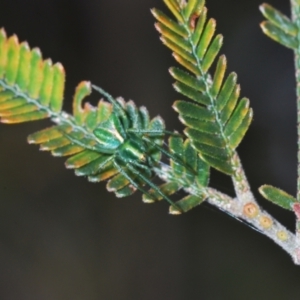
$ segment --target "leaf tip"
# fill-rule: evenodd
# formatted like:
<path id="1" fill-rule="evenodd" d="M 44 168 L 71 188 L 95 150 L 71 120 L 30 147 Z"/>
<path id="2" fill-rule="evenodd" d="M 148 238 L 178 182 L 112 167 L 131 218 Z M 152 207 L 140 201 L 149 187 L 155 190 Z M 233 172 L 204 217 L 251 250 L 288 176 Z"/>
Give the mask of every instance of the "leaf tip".
<path id="1" fill-rule="evenodd" d="M 266 7 L 270 6 L 266 3 L 261 3 L 263 4 L 259 5 L 259 10 L 264 14 Z"/>
<path id="2" fill-rule="evenodd" d="M 56 62 L 58 63 L 55 63 L 54 67 L 60 72 L 65 74 L 65 70 L 63 66 L 60 62 Z"/>
<path id="3" fill-rule="evenodd" d="M 162 32 L 161 27 L 159 22 L 156 22 L 155 24 L 154 22 L 154 26 L 157 31 L 161 34 L 162 34 Z"/>
<path id="4" fill-rule="evenodd" d="M 153 9 L 150 9 L 151 14 L 156 18 L 157 18 L 157 9 L 155 8 L 151 8 Z"/>
<path id="5" fill-rule="evenodd" d="M 142 199 L 143 203 L 150 204 L 156 202 L 154 200 L 147 195 L 143 194 Z"/>
<path id="6" fill-rule="evenodd" d="M 5 40 L 7 36 L 6 33 L 6 32 L 3 26 L 0 30 L 0 34 Z"/>
<path id="7" fill-rule="evenodd" d="M 182 214 L 182 211 L 177 208 L 178 207 L 170 206 L 169 210 L 169 214 L 177 216 Z"/>
<path id="8" fill-rule="evenodd" d="M 179 113 L 178 108 L 178 103 L 179 101 L 178 100 L 174 102 L 172 106 L 173 109 L 178 113 Z"/>

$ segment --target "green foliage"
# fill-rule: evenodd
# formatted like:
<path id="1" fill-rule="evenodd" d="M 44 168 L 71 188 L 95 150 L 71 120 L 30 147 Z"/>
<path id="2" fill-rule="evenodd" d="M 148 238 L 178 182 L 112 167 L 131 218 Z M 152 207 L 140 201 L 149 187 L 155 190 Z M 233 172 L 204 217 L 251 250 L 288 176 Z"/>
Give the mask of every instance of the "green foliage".
<path id="1" fill-rule="evenodd" d="M 291 19 L 284 15 L 279 11 L 272 7 L 271 5 L 265 3 L 260 6 L 261 12 L 268 21 L 263 21 L 260 25 L 264 33 L 272 39 L 285 46 L 292 49 L 298 49 L 298 44 L 297 36 L 298 30 L 296 24 L 293 23 Z"/>
<path id="2" fill-rule="evenodd" d="M 274 187 L 270 185 L 264 185 L 259 188 L 259 191 L 264 198 L 288 210 L 293 210 L 293 204 L 297 202 L 295 198 L 284 191 L 278 188 Z"/>
<path id="3" fill-rule="evenodd" d="M 173 20 L 157 9 L 152 10 L 153 15 L 158 21 L 155 26 L 160 33 L 162 42 L 173 51 L 174 58 L 184 69 L 174 67 L 170 69 L 170 73 L 176 81 L 174 85 L 175 90 L 193 102 L 179 100 L 174 103 L 173 107 L 179 114 L 180 121 L 186 126 L 185 133 L 203 160 L 213 167 L 227 174 L 233 174 L 232 157 L 236 148 L 244 136 L 252 120 L 252 110 L 249 106 L 249 100 L 245 98 L 239 100 L 240 88 L 237 82 L 237 77 L 235 73 L 231 73 L 226 78 L 225 73 L 227 65 L 225 55 L 220 55 L 212 79 L 209 72 L 222 46 L 223 37 L 219 34 L 215 36 L 216 23 L 214 19 L 207 19 L 207 10 L 202 0 L 194 0 L 178 2 L 174 0 L 164 0 L 165 3 L 177 20 Z"/>

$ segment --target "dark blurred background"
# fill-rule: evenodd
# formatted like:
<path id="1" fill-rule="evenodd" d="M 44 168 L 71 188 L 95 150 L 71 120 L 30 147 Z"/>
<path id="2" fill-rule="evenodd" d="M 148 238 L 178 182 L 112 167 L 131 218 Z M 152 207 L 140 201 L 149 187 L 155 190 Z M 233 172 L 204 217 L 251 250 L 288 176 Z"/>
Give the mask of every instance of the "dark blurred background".
<path id="1" fill-rule="evenodd" d="M 289 256 L 271 241 L 250 228 L 207 205 L 203 205 L 180 217 L 169 216 L 167 203 L 151 205 L 143 204 L 139 193 L 127 199 L 117 199 L 105 190 L 105 184 L 93 184 L 64 168 L 64 159 L 54 158 L 25 143 L 27 135 L 50 125 L 49 120 L 13 126 L 0 125 L 0 299 L 41 300 L 87 300 L 102 299 L 124 300 L 243 299 L 300 299 L 300 267 L 294 266 Z M 90 80 L 115 96 L 123 96 L 149 108 L 152 116 L 159 114 L 165 119 L 169 130 L 182 128 L 170 104 L 179 97 L 172 89 L 168 68 L 175 64 L 169 51 L 160 43 L 150 11 L 152 7 L 164 8 L 163 0 L 0 0 L 0 26 L 4 26 L 9 35 L 16 33 L 21 41 L 27 40 L 31 47 L 40 47 L 45 57 L 62 62 L 67 72 L 65 110 L 70 111 L 72 96 L 76 85 L 82 80 Z M 242 96 L 250 97 L 254 113 L 254 119 L 248 134 L 238 150 L 252 187 L 261 205 L 290 229 L 294 230 L 294 217 L 263 200 L 256 191 L 264 183 L 273 184 L 295 195 L 296 189 L 296 157 L 297 153 L 295 84 L 292 52 L 264 37 L 258 25 L 263 19 L 258 10 L 259 1 L 208 0 L 209 16 L 217 19 L 217 31 L 225 35 L 223 51 L 229 60 L 229 71 L 237 71 L 242 88 Z M 232 187 L 229 179 L 213 172 L 212 185 L 232 195 Z M 289 0 L 274 0 L 270 3 L 289 15 Z"/>

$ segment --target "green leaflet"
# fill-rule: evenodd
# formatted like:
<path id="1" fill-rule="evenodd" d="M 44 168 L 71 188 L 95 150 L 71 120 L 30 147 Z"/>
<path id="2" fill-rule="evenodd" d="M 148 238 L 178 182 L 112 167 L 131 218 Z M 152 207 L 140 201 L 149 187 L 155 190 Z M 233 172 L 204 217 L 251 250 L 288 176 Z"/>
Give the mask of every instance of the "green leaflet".
<path id="1" fill-rule="evenodd" d="M 227 61 L 225 55 L 221 55 L 218 60 L 217 66 L 214 74 L 213 81 L 210 91 L 211 91 L 211 96 L 215 98 L 218 94 L 222 85 L 227 65 Z"/>
<path id="2" fill-rule="evenodd" d="M 246 98 L 242 98 L 236 107 L 230 119 L 227 123 L 225 129 L 225 134 L 229 135 L 229 134 L 233 132 L 237 129 L 244 118 L 249 112 L 249 100 Z"/>
<path id="3" fill-rule="evenodd" d="M 197 51 L 196 53 L 199 59 L 202 60 L 207 50 L 207 49 L 211 42 L 212 38 L 214 35 L 216 26 L 216 22 L 214 19 L 210 19 L 207 23 L 203 32 L 201 36 L 201 38 L 197 46 Z"/>
<path id="4" fill-rule="evenodd" d="M 63 136 L 63 131 L 68 132 L 72 130 L 71 126 L 65 125 L 67 126 L 56 127 L 58 126 L 53 126 L 49 128 L 44 129 L 35 133 L 29 135 L 27 139 L 28 143 L 32 144 L 33 143 L 40 144 L 57 138 Z"/>
<path id="5" fill-rule="evenodd" d="M 212 43 L 210 44 L 208 49 L 202 61 L 202 69 L 205 74 L 208 70 L 209 70 L 212 65 L 222 46 L 223 42 L 223 36 L 219 34 L 214 38 L 214 39 Z"/>
<path id="6" fill-rule="evenodd" d="M 28 76 L 30 75 L 28 71 L 30 67 L 31 56 L 31 52 L 29 46 L 26 42 L 22 42 L 20 46 L 20 62 L 18 70 L 17 78 L 16 79 L 16 84 L 21 88 L 19 89 L 24 90 L 27 88 L 29 81 L 30 77 Z"/>
<path id="7" fill-rule="evenodd" d="M 207 105 L 209 105 L 209 97 L 206 95 L 197 91 L 198 90 L 202 87 L 198 86 L 200 87 L 196 90 L 179 81 L 175 83 L 174 82 L 173 88 L 178 92 L 189 98 L 189 99 L 194 101 L 200 104 Z"/>
<path id="8" fill-rule="evenodd" d="M 180 116 L 179 118 L 181 122 L 189 128 L 192 129 L 194 129 L 201 132 L 210 134 L 215 135 L 213 134 L 218 134 L 219 129 L 216 123 L 214 122 L 209 121 L 205 121 L 193 118 L 190 117 L 185 115 L 186 116 Z"/>
<path id="9" fill-rule="evenodd" d="M 231 73 L 227 78 L 223 85 L 221 90 L 216 100 L 216 104 L 218 111 L 220 111 L 221 112 L 224 108 L 230 97 L 236 85 L 237 77 L 238 76 L 234 73 Z"/>
<path id="10" fill-rule="evenodd" d="M 182 70 L 179 68 L 173 67 L 169 69 L 169 71 L 172 77 L 177 80 L 190 87 L 196 91 L 199 91 L 204 92 L 205 90 L 205 85 L 203 81 L 189 74 L 189 73 Z"/>
<path id="11" fill-rule="evenodd" d="M 187 212 L 195 207 L 199 205 L 205 201 L 207 197 L 205 195 L 197 196 L 191 195 L 189 195 L 185 197 L 177 202 L 176 203 L 181 209 L 183 212 Z M 176 215 L 180 214 L 180 211 L 179 211 L 172 207 L 170 210 L 170 214 Z"/>
<path id="12" fill-rule="evenodd" d="M 274 187 L 270 185 L 264 185 L 259 188 L 259 190 L 260 194 L 266 199 L 288 210 L 293 210 L 292 205 L 298 201 L 295 198 L 284 191 L 278 188 Z"/>
<path id="13" fill-rule="evenodd" d="M 44 64 L 42 60 L 42 56 L 41 51 L 37 48 L 36 48 L 32 50 L 31 55 L 30 66 L 32 66 L 28 69 L 29 77 L 29 81 L 27 89 L 27 93 L 31 98 L 36 99 L 39 97 L 39 92 L 40 92 L 43 81 L 44 73 L 43 75 L 44 69 Z"/>
<path id="14" fill-rule="evenodd" d="M 276 9 L 270 5 L 266 3 L 263 4 L 258 7 L 266 19 L 282 30 L 286 33 L 292 36 L 296 36 L 297 34 L 297 27 L 291 20 L 291 19 L 286 16 Z"/>
<path id="15" fill-rule="evenodd" d="M 180 13 L 179 11 L 180 9 L 178 4 L 176 0 L 163 0 L 166 5 L 173 14 L 177 19 L 180 23 L 183 23 L 183 18 Z"/>
<path id="16" fill-rule="evenodd" d="M 181 187 L 178 183 L 174 182 L 167 182 L 169 183 L 165 183 L 159 186 L 160 189 L 165 195 L 170 196 L 177 192 Z M 152 189 L 148 191 L 148 195 L 144 194 L 143 195 L 143 202 L 148 203 L 154 203 L 154 202 L 162 200 L 162 196 L 155 191 L 155 190 Z"/>
<path id="17" fill-rule="evenodd" d="M 65 164 L 67 169 L 76 169 L 86 165 L 90 163 L 101 156 L 102 155 L 98 153 L 90 150 L 85 150 L 81 152 L 77 154 L 76 154 L 68 159 Z"/>
<path id="18" fill-rule="evenodd" d="M 293 49 L 297 49 L 298 45 L 298 42 L 296 38 L 292 36 L 288 35 L 280 28 L 270 22 L 266 21 L 260 24 L 261 27 L 264 33 L 272 39 L 277 42 L 288 48 Z"/>
<path id="19" fill-rule="evenodd" d="M 264 3 L 259 7 L 262 13 L 267 20 L 261 23 L 260 25 L 264 33 L 272 39 L 283 45 L 288 48 L 297 49 L 298 45 L 297 37 L 296 37 L 298 30 L 296 25 L 288 17 L 284 15 L 279 11 L 272 7 L 271 5 Z"/>
<path id="20" fill-rule="evenodd" d="M 204 25 L 206 21 L 207 17 L 207 9 L 205 6 L 201 11 L 199 15 L 197 16 L 198 18 L 194 31 L 192 33 L 192 43 L 196 45 L 199 41 L 203 31 Z"/>
<path id="21" fill-rule="evenodd" d="M 108 181 L 107 186 L 108 191 L 116 191 L 122 189 L 130 184 L 130 181 L 121 174 L 120 173 L 118 174 Z"/>
<path id="22" fill-rule="evenodd" d="M 181 159 L 182 161 L 183 153 L 183 141 L 181 137 L 171 137 L 169 140 L 169 147 L 172 154 L 178 157 L 178 159 Z M 181 164 L 180 164 L 173 160 L 171 160 L 170 163 L 172 169 L 175 176 L 181 176 L 185 171 L 185 167 Z"/>
<path id="23" fill-rule="evenodd" d="M 62 148 L 60 147 L 66 146 L 71 144 L 69 139 L 63 136 L 62 137 L 56 138 L 41 144 L 40 146 L 40 150 L 45 151 L 52 151 L 57 149 L 58 148 Z"/>
<path id="24" fill-rule="evenodd" d="M 201 106 L 197 105 L 196 104 L 181 100 L 179 100 L 174 102 L 173 106 L 174 110 L 181 114 L 183 118 L 187 116 L 196 120 L 210 121 L 214 121 L 214 116 L 212 112 L 208 110 Z"/>
<path id="25" fill-rule="evenodd" d="M 184 57 L 179 54 L 181 53 L 173 53 L 173 56 L 177 62 L 192 73 L 197 76 L 200 76 L 201 74 L 201 73 L 198 69 L 195 63 L 192 62 Z"/>
<path id="26" fill-rule="evenodd" d="M 10 85 L 14 85 L 15 83 L 18 71 L 18 67 L 20 54 L 20 47 L 19 45 L 17 36 L 14 35 L 8 39 L 7 42 L 7 52 L 6 73 L 6 80 L 9 86 Z"/>
<path id="27" fill-rule="evenodd" d="M 60 157 L 73 155 L 83 151 L 84 149 L 85 148 L 72 144 L 67 144 L 69 145 L 59 147 L 51 151 L 51 154 L 56 157 Z"/>
<path id="28" fill-rule="evenodd" d="M 182 38 L 182 36 L 178 34 L 174 31 L 170 29 L 166 26 L 161 23 L 157 23 L 156 22 L 155 27 L 162 35 L 170 40 L 176 44 L 184 50 L 188 52 L 191 52 L 191 48 L 189 44 L 186 40 Z"/>
<path id="29" fill-rule="evenodd" d="M 174 32 L 183 37 L 187 37 L 187 33 L 185 29 L 179 24 L 178 24 L 162 12 L 154 8 L 151 11 L 155 18 L 162 24 L 170 30 Z"/>
<path id="30" fill-rule="evenodd" d="M 180 47 L 180 46 L 165 37 L 161 37 L 160 39 L 164 45 L 174 52 L 175 53 L 179 54 L 179 57 L 181 57 L 188 63 L 189 63 L 191 69 L 194 70 L 193 63 L 194 65 L 196 64 L 196 60 L 195 59 L 190 52 L 188 52 Z"/>
<path id="31" fill-rule="evenodd" d="M 104 170 L 105 168 L 111 160 L 111 157 L 108 155 L 100 155 L 94 159 L 90 162 L 80 167 L 75 170 L 75 174 L 78 176 L 87 176 L 94 175 L 100 172 L 98 171 L 100 170 Z"/>
<path id="32" fill-rule="evenodd" d="M 221 172 L 231 175 L 233 171 L 231 164 L 233 154 L 248 129 L 252 119 L 252 110 L 249 106 L 249 102 L 244 99 L 239 101 L 240 88 L 237 82 L 237 75 L 232 73 L 225 77 L 227 63 L 224 55 L 219 56 L 213 77 L 208 72 L 219 54 L 224 38 L 219 34 L 215 36 L 216 23 L 215 19 L 207 19 L 207 10 L 204 6 L 204 1 L 189 0 L 180 3 L 171 9 L 170 3 L 166 3 L 170 11 L 176 10 L 177 26 L 184 29 L 186 34 L 178 34 L 178 31 L 164 28 L 164 22 L 158 13 L 153 14 L 158 21 L 156 27 L 162 36 L 161 38 L 165 45 L 173 51 L 173 56 L 182 68 L 174 67 L 170 69 L 170 74 L 176 81 L 173 85 L 176 91 L 185 96 L 195 104 L 190 103 L 184 100 L 176 101 L 172 107 L 179 113 L 179 120 L 187 127 L 184 131 L 194 147 L 199 153 L 202 159 Z M 172 45 L 166 44 L 166 40 L 172 41 Z M 177 27 L 171 24 L 172 29 Z"/>

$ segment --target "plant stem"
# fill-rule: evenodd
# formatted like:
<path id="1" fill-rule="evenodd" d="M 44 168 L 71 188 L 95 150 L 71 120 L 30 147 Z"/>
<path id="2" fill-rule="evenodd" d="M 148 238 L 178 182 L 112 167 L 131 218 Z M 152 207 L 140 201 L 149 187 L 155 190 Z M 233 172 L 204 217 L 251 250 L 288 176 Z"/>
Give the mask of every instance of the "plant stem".
<path id="1" fill-rule="evenodd" d="M 260 232 L 270 238 L 292 256 L 295 264 L 300 264 L 295 254 L 296 252 L 296 246 L 297 236 L 290 232 L 272 216 L 262 209 L 257 202 L 251 190 L 240 160 L 236 152 L 233 156 L 232 161 L 235 171 L 232 178 L 237 198 L 231 205 L 230 212 L 232 211 L 234 215 L 252 225 Z"/>
<path id="2" fill-rule="evenodd" d="M 298 32 L 296 37 L 298 42 L 298 47 L 294 50 L 295 66 L 296 87 L 297 101 L 297 121 L 298 143 L 298 156 L 297 154 L 298 162 L 298 166 L 297 171 L 298 175 L 297 182 L 297 201 L 300 202 L 300 0 L 291 0 L 291 5 L 292 19 L 293 23 L 297 25 Z M 300 241 L 299 220 L 297 216 L 296 227 L 296 238 L 295 245 L 296 243 L 295 256 L 299 265 L 300 263 Z"/>
<path id="3" fill-rule="evenodd" d="M 296 251 L 295 247 L 296 243 L 294 234 L 288 230 L 279 222 L 265 211 L 260 208 L 250 190 L 249 185 L 237 154 L 235 154 L 235 161 L 236 175 L 233 180 L 236 191 L 237 197 L 233 198 L 219 191 L 212 188 L 204 188 L 195 183 L 185 189 L 186 192 L 193 195 L 198 196 L 205 194 L 207 198 L 207 202 L 235 218 L 247 224 L 264 235 L 268 237 L 281 247 L 289 254 L 291 255 L 296 265 L 299 263 L 295 255 Z M 160 167 L 155 169 L 155 173 L 164 181 L 175 180 L 169 172 L 169 168 L 162 165 Z"/>
<path id="4" fill-rule="evenodd" d="M 297 101 L 297 120 L 298 142 L 298 166 L 297 170 L 298 174 L 297 183 L 297 199 L 299 203 L 300 201 L 300 48 L 298 45 L 298 47 L 295 51 L 294 49 L 295 65 L 296 87 Z M 299 46 L 300 38 L 300 0 L 291 0 L 291 6 L 292 18 L 293 22 L 297 25 L 298 30 L 297 41 L 298 39 L 298 44 Z"/>

